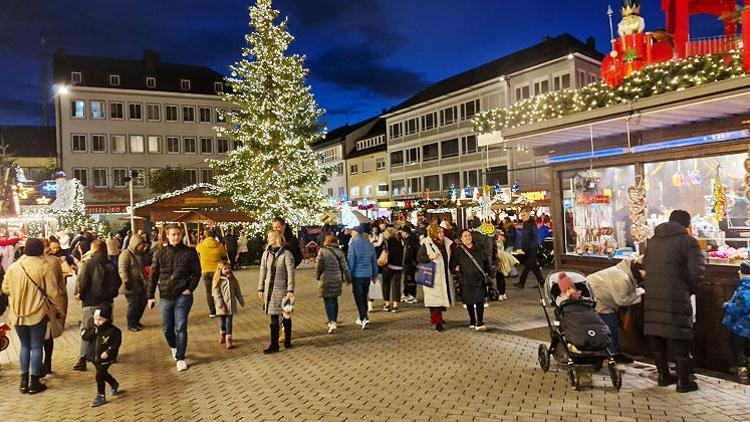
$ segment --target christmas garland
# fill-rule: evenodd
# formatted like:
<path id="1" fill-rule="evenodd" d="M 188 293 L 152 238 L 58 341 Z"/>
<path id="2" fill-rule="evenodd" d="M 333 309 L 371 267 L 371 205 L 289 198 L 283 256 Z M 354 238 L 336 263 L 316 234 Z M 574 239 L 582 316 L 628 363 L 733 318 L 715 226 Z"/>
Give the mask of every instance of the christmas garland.
<path id="1" fill-rule="evenodd" d="M 510 107 L 493 109 L 480 113 L 472 120 L 475 133 L 489 133 L 536 123 L 577 113 L 606 107 L 656 95 L 678 91 L 704 84 L 744 76 L 741 50 L 733 50 L 728 54 L 714 54 L 697 56 L 650 65 L 626 78 L 623 84 L 614 89 L 600 81 L 578 89 L 568 89 L 547 93 L 517 102 Z"/>
<path id="2" fill-rule="evenodd" d="M 136 209 L 151 205 L 159 201 L 167 199 L 187 193 L 197 189 L 202 188 L 206 189 L 210 192 L 219 192 L 220 190 L 217 186 L 209 183 L 197 183 L 172 192 L 165 193 L 157 196 L 134 204 L 134 208 Z"/>

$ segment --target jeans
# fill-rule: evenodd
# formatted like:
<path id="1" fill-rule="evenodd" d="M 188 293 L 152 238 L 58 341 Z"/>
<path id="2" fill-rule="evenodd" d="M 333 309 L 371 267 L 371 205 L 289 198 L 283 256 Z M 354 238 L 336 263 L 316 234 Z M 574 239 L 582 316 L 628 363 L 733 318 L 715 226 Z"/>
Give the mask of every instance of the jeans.
<path id="1" fill-rule="evenodd" d="M 117 385 L 117 382 L 114 377 L 111 376 L 108 371 L 110 366 L 110 364 L 93 363 L 96 369 L 95 379 L 97 384 L 97 393 L 100 395 L 105 395 L 105 382 L 112 386 Z"/>
<path id="2" fill-rule="evenodd" d="M 221 315 L 220 318 L 220 331 L 225 334 L 230 336 L 232 335 L 233 319 L 233 315 Z"/>
<path id="3" fill-rule="evenodd" d="M 27 374 L 31 370 L 30 374 L 33 376 L 41 376 L 42 372 L 42 354 L 45 334 L 46 334 L 47 323 L 46 319 L 41 322 L 32 326 L 15 326 L 20 343 L 20 353 L 19 357 L 21 370 L 21 374 Z"/>
<path id="4" fill-rule="evenodd" d="M 397 302 L 400 300 L 401 290 L 401 284 L 402 270 L 396 270 L 385 268 L 383 272 L 382 288 L 383 296 L 385 302 Z"/>
<path id="5" fill-rule="evenodd" d="M 484 310 L 484 306 L 483 302 L 478 304 L 466 304 L 470 320 L 470 325 L 482 326 L 484 325 L 483 316 Z"/>
<path id="6" fill-rule="evenodd" d="M 324 298 L 324 305 L 327 317 L 329 322 L 336 322 L 338 313 L 338 302 L 337 297 L 331 297 L 329 298 Z"/>
<path id="7" fill-rule="evenodd" d="M 216 315 L 216 310 L 214 301 L 212 293 L 212 282 L 214 273 L 204 272 L 201 278 L 206 290 L 206 298 L 209 310 L 210 315 Z"/>
<path id="8" fill-rule="evenodd" d="M 163 322 L 163 329 L 166 340 L 170 348 L 177 348 L 176 357 L 177 360 L 184 360 L 188 341 L 188 316 L 194 299 L 192 294 L 188 295 L 181 294 L 177 297 L 172 299 L 161 299 L 160 304 Z"/>
<path id="9" fill-rule="evenodd" d="M 370 284 L 370 278 L 353 278 L 353 293 L 359 316 L 359 320 L 364 322 L 368 317 L 368 296 Z"/>
<path id="10" fill-rule="evenodd" d="M 738 335 L 734 333 L 730 333 L 732 349 L 734 353 L 735 359 L 735 365 L 739 368 L 748 366 L 748 353 L 750 350 L 750 339 Z"/>
<path id="11" fill-rule="evenodd" d="M 521 286 L 524 286 L 527 278 L 530 272 L 532 272 L 540 285 L 543 285 L 545 281 L 540 268 L 537 255 L 539 250 L 533 249 L 531 250 L 525 251 L 524 262 L 524 269 L 520 277 L 519 282 Z"/>
<path id="12" fill-rule="evenodd" d="M 88 329 L 93 327 L 93 315 L 98 306 L 83 306 L 82 311 L 82 316 L 80 328 L 82 332 Z M 81 339 L 80 357 L 84 358 L 88 352 L 89 348 L 90 341 L 88 341 Z"/>
<path id="13" fill-rule="evenodd" d="M 128 328 L 135 328 L 139 325 L 147 304 L 147 295 L 145 291 L 139 293 L 126 295 L 127 301 L 127 324 Z"/>
<path id="14" fill-rule="evenodd" d="M 612 354 L 617 355 L 621 354 L 621 349 L 619 343 L 619 313 L 609 313 L 607 314 L 598 314 L 604 322 L 608 327 L 610 331 L 611 335 L 611 340 L 609 346 L 609 350 Z"/>

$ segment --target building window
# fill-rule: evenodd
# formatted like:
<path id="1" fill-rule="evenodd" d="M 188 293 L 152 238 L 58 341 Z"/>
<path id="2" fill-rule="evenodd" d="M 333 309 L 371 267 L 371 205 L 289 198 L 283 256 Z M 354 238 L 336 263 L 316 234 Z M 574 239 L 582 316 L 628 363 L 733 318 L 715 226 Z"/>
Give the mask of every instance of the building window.
<path id="1" fill-rule="evenodd" d="M 110 102 L 110 118 L 113 119 L 123 119 L 124 117 L 124 107 L 123 103 L 119 102 Z"/>
<path id="2" fill-rule="evenodd" d="M 455 123 L 456 119 L 457 109 L 456 105 L 452 107 L 448 107 L 440 111 L 440 122 L 441 126 L 449 125 Z"/>
<path id="3" fill-rule="evenodd" d="M 162 152 L 161 149 L 161 137 L 159 136 L 148 136 L 148 152 L 154 154 L 158 154 Z"/>
<path id="4" fill-rule="evenodd" d="M 395 195 L 400 195 L 404 194 L 404 180 L 398 179 L 400 180 L 393 180 L 391 185 L 392 189 L 392 194 Z"/>
<path id="5" fill-rule="evenodd" d="M 86 144 L 86 135 L 82 134 L 72 134 L 72 152 L 86 152 L 87 149 Z"/>
<path id="6" fill-rule="evenodd" d="M 181 90 L 185 91 L 189 91 L 191 88 L 191 81 L 187 79 L 181 79 L 180 84 Z"/>
<path id="7" fill-rule="evenodd" d="M 372 186 L 370 185 L 365 185 L 363 191 L 363 197 L 367 198 L 372 196 Z"/>
<path id="8" fill-rule="evenodd" d="M 183 139 L 183 143 L 184 145 L 183 150 L 185 154 L 196 154 L 197 152 L 197 142 L 195 138 L 185 138 Z"/>
<path id="9" fill-rule="evenodd" d="M 334 197 L 333 196 L 334 191 L 333 188 L 328 188 L 327 191 L 327 196 L 330 198 Z"/>
<path id="10" fill-rule="evenodd" d="M 237 150 L 243 147 L 243 142 L 239 140 L 234 140 L 233 142 L 233 146 L 234 150 Z"/>
<path id="11" fill-rule="evenodd" d="M 362 173 L 367 173 L 372 171 L 372 160 L 368 159 L 364 159 L 362 163 Z"/>
<path id="12" fill-rule="evenodd" d="M 526 85 L 519 86 L 515 88 L 515 101 L 519 101 L 530 98 L 530 87 L 527 83 Z"/>
<path id="13" fill-rule="evenodd" d="M 430 130 L 436 127 L 437 123 L 437 114 L 436 112 L 432 112 L 422 116 L 421 119 L 421 126 L 423 131 Z"/>
<path id="14" fill-rule="evenodd" d="M 146 168 L 131 168 L 130 171 L 133 176 L 133 187 L 146 187 Z"/>
<path id="15" fill-rule="evenodd" d="M 397 123 L 392 125 L 391 125 L 389 129 L 390 138 L 394 139 L 402 136 L 402 123 Z"/>
<path id="16" fill-rule="evenodd" d="M 93 135 L 91 136 L 92 140 L 92 151 L 95 152 L 106 152 L 106 139 L 105 135 Z"/>
<path id="17" fill-rule="evenodd" d="M 146 77 L 146 86 L 149 88 L 156 88 L 156 77 L 149 76 L 151 77 Z"/>
<path id="18" fill-rule="evenodd" d="M 191 106 L 183 106 L 182 108 L 183 120 L 185 122 L 194 122 L 195 120 L 195 107 Z"/>
<path id="19" fill-rule="evenodd" d="M 75 119 L 84 119 L 86 116 L 86 102 L 82 100 L 72 100 L 71 103 L 71 117 Z"/>
<path id="20" fill-rule="evenodd" d="M 390 155 L 390 163 L 391 167 L 403 165 L 403 151 L 395 151 L 397 152 L 392 152 Z"/>
<path id="21" fill-rule="evenodd" d="M 111 149 L 112 153 L 126 153 L 126 139 L 125 135 L 111 135 L 112 145 Z"/>
<path id="22" fill-rule="evenodd" d="M 150 121 L 160 121 L 161 118 L 160 115 L 161 106 L 158 104 L 147 104 L 147 119 Z"/>
<path id="23" fill-rule="evenodd" d="M 358 166 L 357 164 L 353 164 L 351 165 L 350 166 L 350 174 L 353 175 L 358 173 Z"/>
<path id="24" fill-rule="evenodd" d="M 419 177 L 416 177 L 408 179 L 408 185 L 406 194 L 407 193 L 411 194 L 415 193 L 418 193 L 422 191 L 421 184 L 421 178 Z"/>
<path id="25" fill-rule="evenodd" d="M 189 175 L 190 184 L 194 184 L 198 183 L 198 170 L 196 169 L 186 169 Z"/>
<path id="26" fill-rule="evenodd" d="M 476 187 L 480 186 L 480 170 L 471 170 L 463 172 L 463 181 L 464 185 L 468 185 L 472 187 Z"/>
<path id="27" fill-rule="evenodd" d="M 116 74 L 110 74 L 109 77 L 109 85 L 112 86 L 119 86 L 120 84 L 120 75 Z"/>
<path id="28" fill-rule="evenodd" d="M 466 120 L 472 118 L 475 114 L 479 112 L 480 108 L 480 103 L 479 98 L 475 100 L 469 101 L 461 104 L 460 109 L 461 120 Z"/>
<path id="29" fill-rule="evenodd" d="M 409 164 L 411 164 L 416 163 L 420 161 L 420 150 L 419 146 L 414 148 L 408 149 L 405 152 L 406 157 L 405 157 L 407 166 Z"/>
<path id="30" fill-rule="evenodd" d="M 88 173 L 87 169 L 80 168 L 78 169 L 74 169 L 73 172 L 73 176 L 76 180 L 77 178 L 83 186 L 88 186 Z"/>
<path id="31" fill-rule="evenodd" d="M 126 177 L 128 177 L 128 173 L 127 169 L 123 168 L 114 168 L 113 171 L 113 187 L 123 187 L 127 186 L 127 182 L 125 180 Z"/>
<path id="32" fill-rule="evenodd" d="M 469 135 L 461 138 L 462 146 L 462 154 L 469 154 L 477 152 L 477 139 L 475 135 Z"/>
<path id="33" fill-rule="evenodd" d="M 545 79 L 541 80 L 539 80 L 534 82 L 534 95 L 541 95 L 546 93 L 549 92 L 549 80 Z"/>
<path id="34" fill-rule="evenodd" d="M 387 195 L 389 191 L 389 187 L 388 184 L 378 184 L 377 187 L 377 195 L 380 196 Z"/>
<path id="35" fill-rule="evenodd" d="M 566 74 L 558 75 L 553 78 L 554 90 L 558 91 L 559 90 L 566 89 L 570 88 L 570 82 L 571 82 L 569 73 L 564 73 Z"/>
<path id="36" fill-rule="evenodd" d="M 214 181 L 213 170 L 211 169 L 207 169 L 203 168 L 205 169 L 201 169 L 201 179 L 203 183 L 211 183 Z"/>
<path id="37" fill-rule="evenodd" d="M 452 186 L 460 187 L 459 172 L 452 172 L 450 173 L 446 173 L 442 175 L 443 181 L 442 187 L 447 190 Z"/>
<path id="38" fill-rule="evenodd" d="M 214 82 L 214 89 L 216 93 L 224 92 L 223 91 L 223 82 Z"/>
<path id="39" fill-rule="evenodd" d="M 130 135 L 130 153 L 144 153 L 145 151 L 144 141 L 144 137 L 140 135 Z"/>
<path id="40" fill-rule="evenodd" d="M 93 178 L 93 186 L 97 188 L 108 188 L 107 178 L 107 174 L 108 170 L 104 168 L 92 168 Z"/>
<path id="41" fill-rule="evenodd" d="M 430 175 L 424 177 L 424 190 L 426 191 L 435 192 L 440 191 L 440 179 L 439 175 Z"/>
<path id="42" fill-rule="evenodd" d="M 407 135 L 411 135 L 417 133 L 419 129 L 418 127 L 418 123 L 419 119 L 417 118 L 413 118 L 408 120 L 405 122 L 405 134 Z"/>
<path id="43" fill-rule="evenodd" d="M 377 146 L 385 144 L 385 135 L 381 135 L 376 137 L 363 140 L 357 141 L 356 148 L 358 150 L 363 150 Z"/>
<path id="44" fill-rule="evenodd" d="M 452 140 L 441 141 L 441 153 L 443 159 L 451 157 L 458 156 L 459 154 L 458 139 L 450 139 Z"/>
<path id="45" fill-rule="evenodd" d="M 359 186 L 354 186 L 350 188 L 350 197 L 352 198 L 359 197 L 360 191 Z"/>
<path id="46" fill-rule="evenodd" d="M 497 183 L 501 186 L 508 186 L 508 166 L 496 166 L 488 169 L 486 176 L 486 183 L 491 186 L 495 186 Z"/>
<path id="47" fill-rule="evenodd" d="M 210 138 L 202 138 L 200 139 L 200 143 L 201 153 L 204 154 L 213 154 L 213 140 Z"/>
<path id="48" fill-rule="evenodd" d="M 212 119 L 212 109 L 209 107 L 200 107 L 199 117 L 201 123 L 211 123 Z"/>
<path id="49" fill-rule="evenodd" d="M 383 158 L 377 158 L 376 161 L 376 170 L 381 170 L 385 169 L 386 165 L 385 164 L 385 159 Z"/>
<path id="50" fill-rule="evenodd" d="M 342 176 L 344 175 L 344 164 L 345 163 L 341 162 L 336 165 L 335 170 L 337 175 Z"/>
<path id="51" fill-rule="evenodd" d="M 579 88 L 581 88 L 586 85 L 586 72 L 583 70 L 578 70 L 576 74 L 576 79 L 578 89 Z"/>
<path id="52" fill-rule="evenodd" d="M 132 120 L 142 120 L 142 105 L 139 103 L 130 103 L 129 106 L 129 119 Z"/>
<path id="53" fill-rule="evenodd" d="M 105 119 L 105 105 L 104 101 L 93 101 L 93 99 L 90 103 L 91 111 L 91 119 Z"/>
<path id="54" fill-rule="evenodd" d="M 82 73 L 80 72 L 71 72 L 71 84 L 81 84 L 82 82 Z"/>
<path id="55" fill-rule="evenodd" d="M 423 161 L 425 162 L 430 161 L 437 160 L 439 155 L 438 148 L 438 143 L 434 143 L 425 145 L 421 148 L 423 149 L 422 153 Z"/>
<path id="56" fill-rule="evenodd" d="M 178 137 L 167 137 L 167 153 L 172 154 L 179 154 L 180 152 L 180 141 Z"/>
<path id="57" fill-rule="evenodd" d="M 215 117 L 215 121 L 218 123 L 224 123 L 226 122 L 226 118 L 225 116 L 226 110 L 217 108 L 215 111 L 216 116 Z"/>
<path id="58" fill-rule="evenodd" d="M 340 186 L 338 189 L 338 197 L 341 198 L 345 195 L 346 191 L 346 188 Z"/>
<path id="59" fill-rule="evenodd" d="M 178 107 L 174 105 L 166 105 L 165 108 L 165 113 L 166 121 L 169 122 L 177 122 L 178 120 Z"/>
<path id="60" fill-rule="evenodd" d="M 220 154 L 224 154 L 228 153 L 229 149 L 229 141 L 226 139 L 218 138 L 217 141 L 217 152 Z"/>

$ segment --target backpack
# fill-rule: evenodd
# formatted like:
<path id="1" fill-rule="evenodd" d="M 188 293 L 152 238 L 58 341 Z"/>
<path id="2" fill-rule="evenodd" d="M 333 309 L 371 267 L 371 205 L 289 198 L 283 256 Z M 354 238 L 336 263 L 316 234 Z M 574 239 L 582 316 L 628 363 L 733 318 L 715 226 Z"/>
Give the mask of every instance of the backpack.
<path id="1" fill-rule="evenodd" d="M 118 296 L 119 290 L 122 284 L 122 281 L 120 277 L 119 272 L 112 262 L 107 260 L 102 264 L 104 276 L 102 292 L 112 299 Z"/>

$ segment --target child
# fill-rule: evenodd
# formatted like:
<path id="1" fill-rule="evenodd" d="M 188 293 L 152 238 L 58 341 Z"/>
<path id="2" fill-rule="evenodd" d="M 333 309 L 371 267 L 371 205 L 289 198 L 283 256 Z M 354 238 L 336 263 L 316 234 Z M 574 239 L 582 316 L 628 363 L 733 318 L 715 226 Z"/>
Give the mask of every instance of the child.
<path id="1" fill-rule="evenodd" d="M 560 289 L 560 293 L 556 299 L 556 303 L 559 305 L 565 301 L 570 300 L 577 300 L 581 298 L 581 292 L 576 289 L 575 284 L 571 278 L 564 272 L 560 272 L 558 276 L 558 285 Z"/>
<path id="2" fill-rule="evenodd" d="M 91 327 L 82 332 L 83 339 L 90 342 L 87 354 L 86 359 L 93 363 L 96 369 L 97 395 L 91 406 L 96 407 L 100 406 L 106 403 L 105 392 L 105 381 L 111 386 L 110 392 L 112 396 L 117 396 L 119 384 L 109 373 L 109 367 L 116 362 L 117 357 L 121 343 L 121 331 L 112 324 L 112 307 L 110 303 L 105 303 L 98 306 L 94 313 L 93 320 L 93 324 L 87 324 Z"/>
<path id="3" fill-rule="evenodd" d="M 220 317 L 220 332 L 221 336 L 220 343 L 224 343 L 227 349 L 231 349 L 234 347 L 232 343 L 232 319 L 233 315 L 237 310 L 237 301 L 244 308 L 245 304 L 238 281 L 234 275 L 229 263 L 220 263 L 214 275 L 212 285 L 212 294 L 216 305 L 217 313 Z"/>

